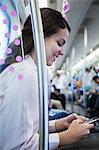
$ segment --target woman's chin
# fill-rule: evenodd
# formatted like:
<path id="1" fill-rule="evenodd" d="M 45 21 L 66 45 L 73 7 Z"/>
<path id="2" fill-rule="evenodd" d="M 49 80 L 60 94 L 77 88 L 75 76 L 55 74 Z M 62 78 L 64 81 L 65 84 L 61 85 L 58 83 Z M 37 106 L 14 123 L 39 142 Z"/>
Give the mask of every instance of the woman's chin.
<path id="1" fill-rule="evenodd" d="M 50 61 L 47 61 L 47 65 L 50 66 L 55 62 L 55 58 L 54 58 L 50 59 Z"/>
<path id="2" fill-rule="evenodd" d="M 46 64 L 49 66 L 51 66 L 52 65 L 54 61 L 52 63 L 51 61 Z"/>

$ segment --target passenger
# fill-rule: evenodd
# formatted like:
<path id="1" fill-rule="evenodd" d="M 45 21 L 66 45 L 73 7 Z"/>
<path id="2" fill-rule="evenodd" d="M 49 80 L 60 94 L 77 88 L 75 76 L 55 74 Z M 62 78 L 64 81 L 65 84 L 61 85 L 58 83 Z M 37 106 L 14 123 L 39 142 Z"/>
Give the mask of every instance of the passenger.
<path id="1" fill-rule="evenodd" d="M 14 149 L 16 150 L 20 149 L 35 150 L 39 150 L 39 105 L 38 88 L 37 71 L 36 49 L 35 51 L 32 35 L 31 21 L 30 16 L 26 20 L 22 33 L 25 55 L 26 55 L 25 60 L 19 63 L 15 63 L 5 69 L 0 75 L 0 150 L 10 150 Z M 42 20 L 44 35 L 45 42 L 46 52 L 47 65 L 51 65 L 56 59 L 59 55 L 63 55 L 63 47 L 65 43 L 65 38 L 67 38 L 69 34 L 70 30 L 69 25 L 59 12 L 49 8 L 40 8 Z M 86 135 L 90 134 L 90 129 L 93 128 L 93 124 L 89 124 L 84 122 L 85 118 L 76 114 L 72 114 L 67 117 L 54 121 L 49 122 L 49 149 L 55 149 L 66 144 L 69 144 L 77 142 L 83 138 Z"/>
<path id="2" fill-rule="evenodd" d="M 96 74 L 93 78 L 94 83 L 93 81 L 92 83 L 91 90 L 90 90 L 88 95 L 87 98 L 87 109 L 86 116 L 90 118 L 97 117 L 99 117 L 99 76 L 97 75 Z"/>

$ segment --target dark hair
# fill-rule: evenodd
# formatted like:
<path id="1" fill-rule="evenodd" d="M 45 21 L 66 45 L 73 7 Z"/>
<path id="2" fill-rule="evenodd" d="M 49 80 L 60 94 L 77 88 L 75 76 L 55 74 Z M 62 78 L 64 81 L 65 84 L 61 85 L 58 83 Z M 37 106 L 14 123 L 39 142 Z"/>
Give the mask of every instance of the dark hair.
<path id="1" fill-rule="evenodd" d="M 93 81 L 97 81 L 95 80 L 99 79 L 99 76 L 97 75 L 96 74 L 93 78 Z"/>
<path id="2" fill-rule="evenodd" d="M 42 8 L 40 9 L 41 15 L 43 28 L 44 38 L 51 36 L 51 35 L 56 33 L 60 30 L 58 29 L 62 29 L 67 28 L 70 33 L 70 28 L 67 22 L 63 17 L 61 13 L 57 11 L 50 8 Z M 22 35 L 23 41 L 24 51 L 25 55 L 28 54 L 32 51 L 34 47 L 34 43 L 32 35 L 32 30 L 31 19 L 30 15 L 29 15 L 24 24 L 23 30 L 22 31 Z"/>
<path id="3" fill-rule="evenodd" d="M 42 8 L 40 9 L 42 21 L 43 27 L 44 38 L 51 36 L 51 35 L 56 33 L 61 29 L 67 28 L 70 33 L 70 28 L 67 22 L 63 17 L 61 13 L 57 11 L 50 8 Z M 24 24 L 24 26 L 22 30 L 22 39 L 23 41 L 24 55 L 30 54 L 34 47 L 34 41 L 32 35 L 32 29 L 31 20 L 31 16 L 29 15 L 26 20 Z M 21 45 L 16 46 L 13 41 L 9 46 L 13 51 L 12 55 L 10 55 L 12 59 L 18 55 L 22 55 L 21 46 Z M 20 36 L 18 39 L 20 40 Z M 13 62 L 15 61 L 14 59 Z"/>
<path id="4" fill-rule="evenodd" d="M 70 33 L 70 28 L 67 22 L 63 17 L 61 13 L 57 11 L 50 8 L 42 8 L 41 11 L 41 15 L 43 27 L 44 37 L 47 37 L 58 32 L 60 28 L 62 29 L 67 28 Z"/>

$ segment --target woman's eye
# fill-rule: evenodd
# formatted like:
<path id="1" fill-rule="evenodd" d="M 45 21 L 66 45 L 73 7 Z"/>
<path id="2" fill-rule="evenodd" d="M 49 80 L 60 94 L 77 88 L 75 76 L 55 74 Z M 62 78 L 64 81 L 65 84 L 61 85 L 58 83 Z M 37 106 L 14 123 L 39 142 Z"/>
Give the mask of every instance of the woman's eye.
<path id="1" fill-rule="evenodd" d="M 63 46 L 65 44 L 65 40 L 61 40 L 63 41 L 57 41 L 58 46 Z"/>

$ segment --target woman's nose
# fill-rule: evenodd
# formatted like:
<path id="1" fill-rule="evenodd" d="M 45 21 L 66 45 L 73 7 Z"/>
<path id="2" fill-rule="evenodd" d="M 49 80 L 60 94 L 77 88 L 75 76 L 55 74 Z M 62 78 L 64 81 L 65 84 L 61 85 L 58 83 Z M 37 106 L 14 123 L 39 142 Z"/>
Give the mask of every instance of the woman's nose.
<path id="1" fill-rule="evenodd" d="M 59 51 L 59 55 L 64 55 L 64 50 L 62 46 Z"/>

